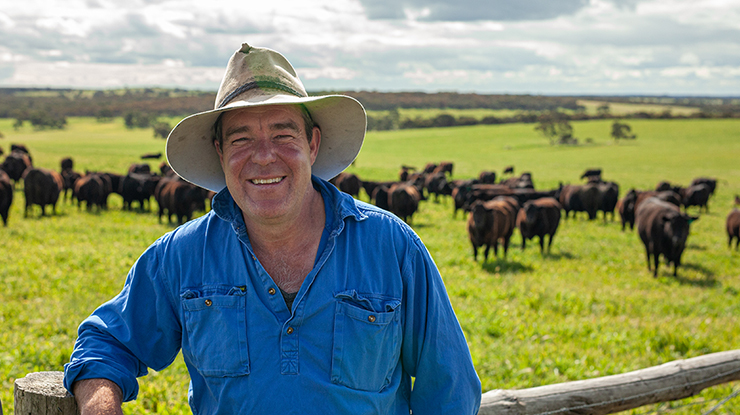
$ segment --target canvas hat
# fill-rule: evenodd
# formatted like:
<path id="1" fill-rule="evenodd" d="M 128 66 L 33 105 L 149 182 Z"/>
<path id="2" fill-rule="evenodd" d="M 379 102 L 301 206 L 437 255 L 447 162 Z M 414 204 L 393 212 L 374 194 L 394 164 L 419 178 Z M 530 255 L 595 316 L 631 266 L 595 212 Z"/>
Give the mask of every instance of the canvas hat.
<path id="1" fill-rule="evenodd" d="M 231 57 L 217 94 L 214 109 L 192 115 L 182 120 L 169 134 L 166 144 L 166 157 L 173 170 L 184 179 L 201 187 L 217 192 L 226 186 L 224 174 L 213 141 L 215 123 L 221 113 L 235 109 L 258 106 L 288 104 L 303 104 L 316 124 L 321 130 L 321 140 L 318 155 L 312 167 L 312 173 L 321 178 L 329 180 L 344 170 L 353 162 L 360 150 L 364 139 L 367 120 L 364 108 L 356 99 L 343 95 L 308 96 L 294 69 L 284 56 L 270 49 L 253 47 L 245 43 Z"/>

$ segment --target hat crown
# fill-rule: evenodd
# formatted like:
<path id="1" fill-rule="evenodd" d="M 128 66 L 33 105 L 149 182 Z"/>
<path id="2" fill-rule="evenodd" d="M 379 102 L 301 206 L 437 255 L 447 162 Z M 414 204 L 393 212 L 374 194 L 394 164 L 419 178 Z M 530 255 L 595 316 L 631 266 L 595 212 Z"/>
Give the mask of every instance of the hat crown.
<path id="1" fill-rule="evenodd" d="M 278 52 L 267 48 L 253 47 L 244 42 L 241 48 L 234 53 L 230 59 L 216 97 L 214 109 L 222 108 L 233 101 L 252 101 L 275 95 L 291 95 L 299 97 L 308 97 L 306 91 L 292 66 L 286 58 Z"/>

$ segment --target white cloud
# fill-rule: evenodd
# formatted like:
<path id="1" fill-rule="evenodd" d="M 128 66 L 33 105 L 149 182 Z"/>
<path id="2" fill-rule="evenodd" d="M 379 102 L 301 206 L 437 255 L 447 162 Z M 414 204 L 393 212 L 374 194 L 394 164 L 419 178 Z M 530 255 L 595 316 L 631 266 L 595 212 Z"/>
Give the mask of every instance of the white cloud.
<path id="1" fill-rule="evenodd" d="M 27 0 L 21 6 L 9 1 L 0 6 L 0 60 L 2 67 L 0 85 L 57 86 L 173 85 L 217 88 L 227 59 L 243 41 L 280 50 L 295 66 L 309 88 L 361 88 L 379 90 L 452 90 L 488 92 L 629 93 L 651 92 L 740 94 L 740 0 L 536 0 L 541 9 L 528 9 L 519 2 L 473 0 L 277 0 L 250 3 L 247 9 L 242 0 L 223 0 L 214 5 L 197 0 L 132 0 L 126 3 L 107 0 L 66 0 L 62 2 Z"/>

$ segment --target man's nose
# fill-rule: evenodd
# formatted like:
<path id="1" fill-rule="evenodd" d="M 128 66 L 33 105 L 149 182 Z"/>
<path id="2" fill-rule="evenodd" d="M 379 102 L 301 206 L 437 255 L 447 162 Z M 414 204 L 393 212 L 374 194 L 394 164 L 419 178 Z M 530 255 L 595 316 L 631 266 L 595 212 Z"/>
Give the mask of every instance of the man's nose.
<path id="1" fill-rule="evenodd" d="M 266 165 L 271 163 L 276 160 L 276 146 L 271 140 L 267 139 L 259 139 L 255 144 L 255 148 L 254 153 L 252 158 L 255 163 L 262 165 Z"/>

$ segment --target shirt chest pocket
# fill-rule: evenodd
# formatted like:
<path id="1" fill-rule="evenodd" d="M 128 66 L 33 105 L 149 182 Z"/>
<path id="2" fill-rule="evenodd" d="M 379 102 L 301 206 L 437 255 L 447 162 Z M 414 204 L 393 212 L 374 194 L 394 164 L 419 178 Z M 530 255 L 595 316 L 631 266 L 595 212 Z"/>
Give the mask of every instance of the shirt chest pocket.
<path id="1" fill-rule="evenodd" d="M 235 287 L 224 293 L 219 294 L 217 290 L 212 294 L 193 291 L 187 291 L 181 295 L 184 314 L 187 343 L 183 345 L 183 352 L 190 355 L 197 369 L 203 376 L 220 377 L 240 376 L 249 374 L 250 370 L 247 337 L 246 314 L 246 300 L 245 291 L 240 287 Z"/>
<path id="2" fill-rule="evenodd" d="M 337 300 L 334 329 L 334 339 L 332 357 L 331 382 L 359 390 L 377 392 L 382 391 L 390 382 L 394 370 L 399 363 L 401 331 L 400 322 L 400 300 L 390 298 L 374 297 L 358 294 L 352 290 L 334 295 Z"/>

